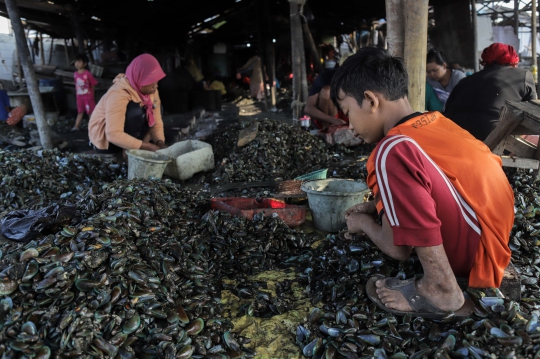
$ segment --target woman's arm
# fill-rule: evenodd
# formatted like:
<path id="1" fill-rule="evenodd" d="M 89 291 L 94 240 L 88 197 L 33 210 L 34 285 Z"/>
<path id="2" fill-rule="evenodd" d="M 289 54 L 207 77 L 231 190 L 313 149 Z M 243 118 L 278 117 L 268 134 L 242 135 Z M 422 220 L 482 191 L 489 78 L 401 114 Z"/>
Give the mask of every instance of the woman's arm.
<path id="1" fill-rule="evenodd" d="M 162 148 L 166 147 L 164 141 L 165 143 L 164 127 L 161 112 L 161 102 L 157 89 L 154 95 L 154 101 L 155 107 L 153 111 L 155 122 L 154 126 L 149 129 L 149 131 L 151 138 L 155 144 Z"/>

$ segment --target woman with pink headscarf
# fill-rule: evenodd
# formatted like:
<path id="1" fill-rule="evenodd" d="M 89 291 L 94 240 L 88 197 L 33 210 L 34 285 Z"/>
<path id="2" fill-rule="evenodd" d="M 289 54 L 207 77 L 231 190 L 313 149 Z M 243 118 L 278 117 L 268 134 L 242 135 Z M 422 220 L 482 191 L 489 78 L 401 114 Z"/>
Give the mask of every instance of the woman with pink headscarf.
<path id="1" fill-rule="evenodd" d="M 166 76 L 156 58 L 148 54 L 144 54 L 135 58 L 128 67 L 125 74 L 119 74 L 115 79 L 113 85 L 100 100 L 91 116 L 88 128 L 90 141 L 97 153 L 116 154 L 129 149 L 139 149 L 155 151 L 165 147 L 165 140 L 163 123 L 161 115 L 161 104 L 157 89 L 157 82 Z"/>

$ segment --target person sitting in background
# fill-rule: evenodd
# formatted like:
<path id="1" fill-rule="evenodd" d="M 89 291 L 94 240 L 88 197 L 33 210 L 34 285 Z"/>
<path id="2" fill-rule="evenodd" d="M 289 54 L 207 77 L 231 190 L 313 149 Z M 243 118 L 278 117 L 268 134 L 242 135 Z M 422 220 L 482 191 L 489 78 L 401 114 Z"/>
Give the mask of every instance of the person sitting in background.
<path id="1" fill-rule="evenodd" d="M 348 119 L 333 103 L 330 96 L 330 86 L 338 66 L 336 67 L 325 71 L 316 78 L 309 92 L 309 94 L 304 111 L 305 114 L 310 116 L 317 128 L 322 129 L 334 125 L 348 125 Z M 342 63 L 346 60 L 348 56 L 343 56 L 340 63 Z"/>
<path id="2" fill-rule="evenodd" d="M 256 50 L 255 53 L 242 67 L 237 70 L 237 79 L 241 80 L 244 76 L 248 76 L 249 78 L 250 93 L 253 100 L 261 100 L 264 98 L 264 94 L 263 67 L 261 59 L 258 55 Z M 265 78 L 268 79 L 268 78 L 265 74 Z"/>
<path id="3" fill-rule="evenodd" d="M 139 149 L 151 151 L 156 151 L 165 147 L 164 127 L 161 115 L 161 104 L 157 89 L 157 82 L 166 76 L 156 58 L 149 54 L 144 54 L 135 58 L 128 67 L 125 74 L 120 74 L 116 77 L 112 86 L 98 103 L 90 119 L 88 128 L 90 141 L 97 153 L 110 154 L 122 154 L 123 150 L 134 149 Z"/>
<path id="4" fill-rule="evenodd" d="M 495 43 L 483 50 L 481 63 L 484 69 L 464 79 L 455 87 L 446 104 L 444 115 L 469 132 L 479 140 L 484 141 L 497 124 L 500 110 L 506 101 L 529 101 L 537 98 L 533 76 L 528 70 L 516 68 L 520 58 L 512 46 L 500 43 Z"/>
<path id="5" fill-rule="evenodd" d="M 426 111 L 442 111 L 444 107 L 442 102 L 437 97 L 433 88 L 430 84 L 426 82 L 425 106 Z"/>
<path id="6" fill-rule="evenodd" d="M 215 90 L 220 91 L 221 95 L 223 96 L 227 94 L 227 91 L 222 81 L 220 81 L 220 77 L 219 74 L 214 74 L 212 75 L 207 77 L 208 81 L 205 82 L 204 86 L 205 90 Z"/>
<path id="7" fill-rule="evenodd" d="M 450 68 L 445 61 L 441 53 L 434 49 L 430 49 L 427 55 L 427 63 L 426 67 L 427 77 L 427 81 L 432 87 L 438 99 L 444 106 L 451 92 L 460 81 L 466 77 L 465 73 L 459 70 L 453 69 Z"/>
<path id="8" fill-rule="evenodd" d="M 9 117 L 9 113 L 11 112 L 10 101 L 9 97 L 6 90 L 5 91 L 3 87 L 0 83 L 0 121 L 7 121 Z"/>

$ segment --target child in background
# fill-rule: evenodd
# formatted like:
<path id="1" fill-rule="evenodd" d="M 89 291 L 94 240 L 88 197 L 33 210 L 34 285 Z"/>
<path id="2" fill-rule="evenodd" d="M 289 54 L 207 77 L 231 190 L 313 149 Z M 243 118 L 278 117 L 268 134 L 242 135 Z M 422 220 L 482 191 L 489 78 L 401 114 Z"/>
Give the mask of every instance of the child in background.
<path id="1" fill-rule="evenodd" d="M 78 70 L 74 73 L 74 77 L 76 92 L 78 113 L 75 125 L 70 131 L 80 131 L 80 124 L 85 111 L 90 116 L 95 108 L 94 93 L 94 88 L 97 82 L 89 70 L 87 70 L 88 58 L 85 54 L 78 54 L 75 61 L 75 66 Z"/>

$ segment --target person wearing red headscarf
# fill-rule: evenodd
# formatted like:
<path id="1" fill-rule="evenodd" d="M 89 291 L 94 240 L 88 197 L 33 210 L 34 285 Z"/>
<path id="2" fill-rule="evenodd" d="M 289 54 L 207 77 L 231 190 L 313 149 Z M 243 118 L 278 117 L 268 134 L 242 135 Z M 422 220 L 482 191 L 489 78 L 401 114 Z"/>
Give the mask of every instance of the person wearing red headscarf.
<path id="1" fill-rule="evenodd" d="M 155 151 L 165 147 L 165 140 L 163 123 L 161 115 L 161 104 L 157 88 L 157 82 L 166 76 L 156 58 L 148 54 L 144 54 L 135 58 L 127 68 L 125 74 L 119 74 L 115 79 L 112 86 L 100 100 L 91 116 L 88 128 L 90 140 L 96 152 L 109 154 L 122 153 L 123 150 L 136 149 Z"/>
<path id="2" fill-rule="evenodd" d="M 512 46 L 500 43 L 493 43 L 482 52 L 481 63 L 484 69 L 460 81 L 449 96 L 445 108 L 444 115 L 469 132 L 479 140 L 484 141 L 497 124 L 500 110 L 507 100 L 512 101 L 529 101 L 537 98 L 536 89 L 532 74 L 528 70 L 517 68 L 520 58 Z"/>

